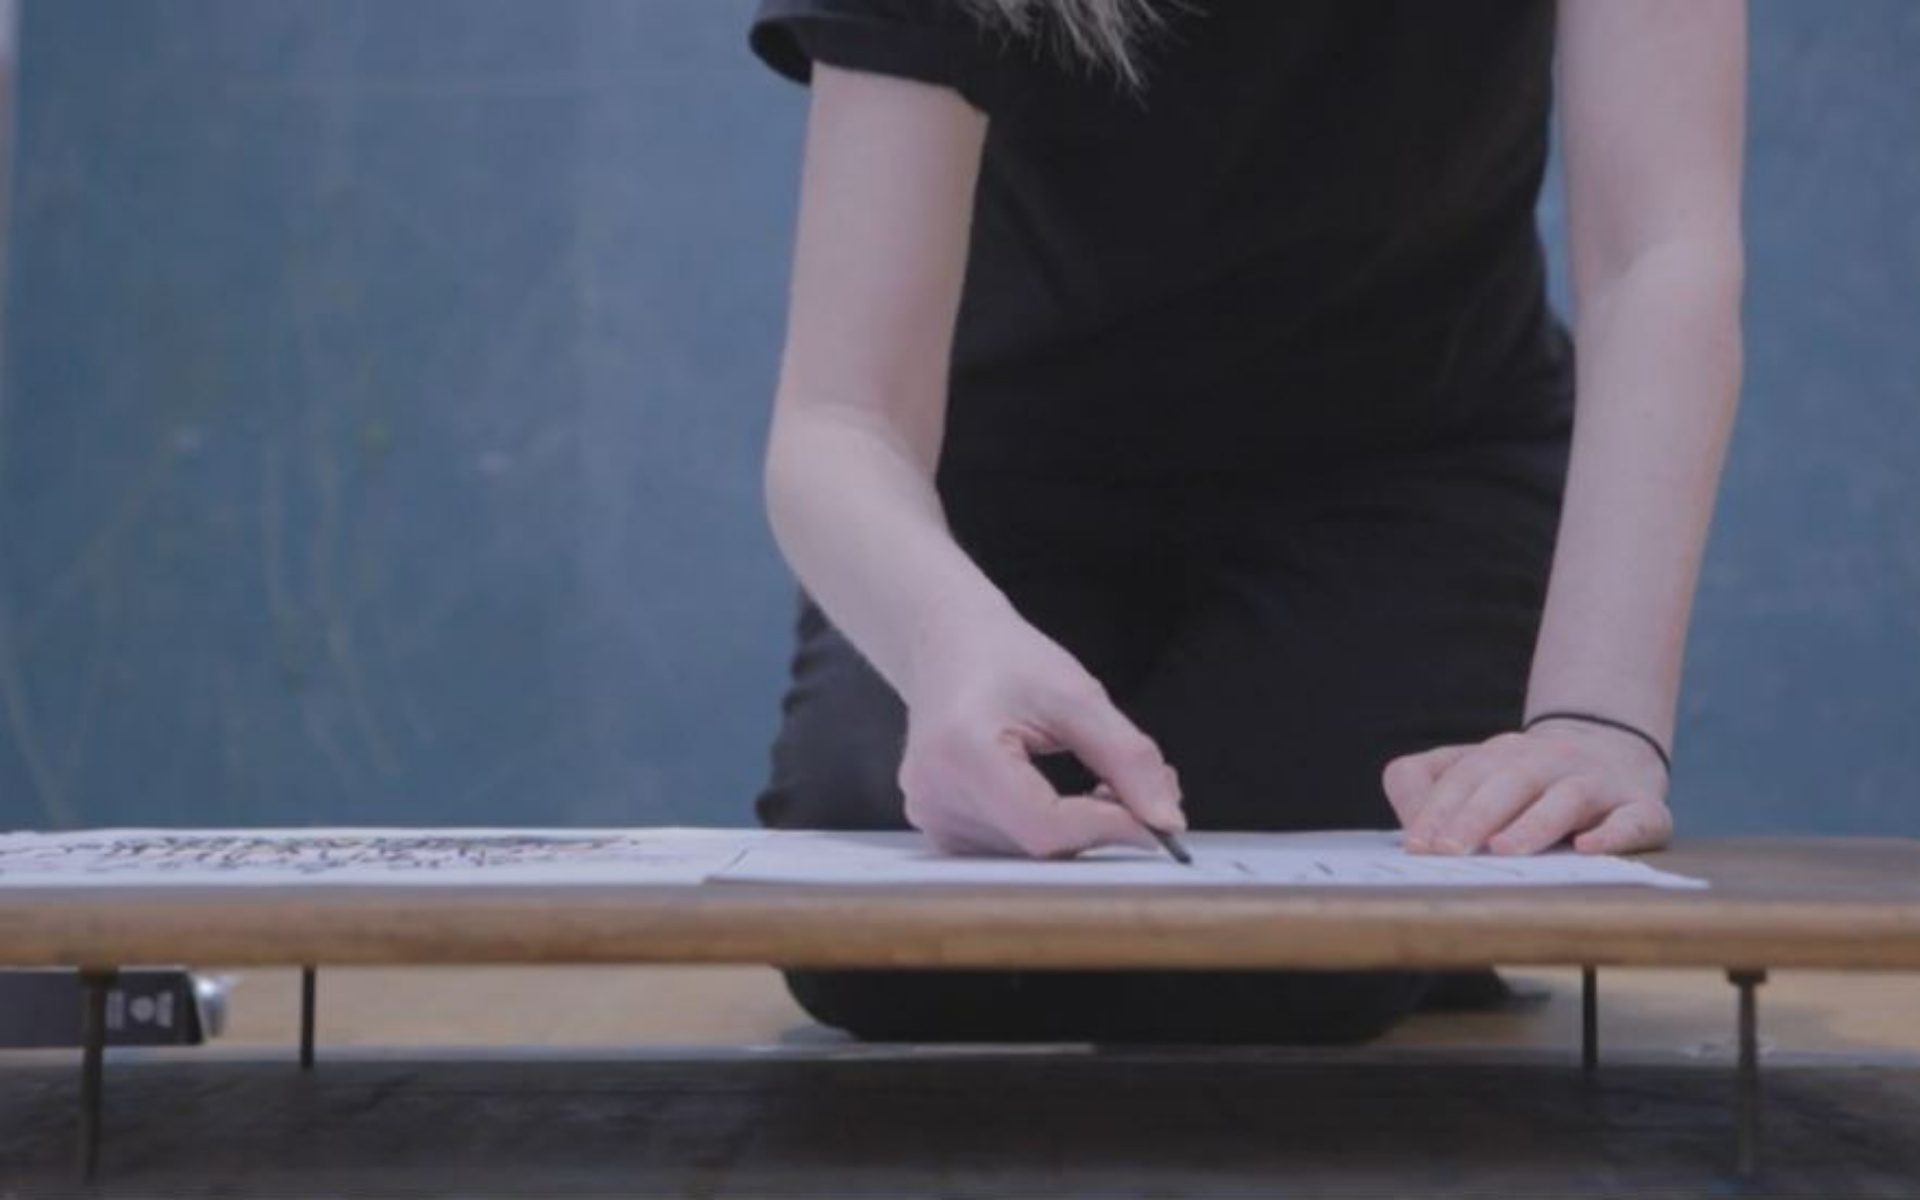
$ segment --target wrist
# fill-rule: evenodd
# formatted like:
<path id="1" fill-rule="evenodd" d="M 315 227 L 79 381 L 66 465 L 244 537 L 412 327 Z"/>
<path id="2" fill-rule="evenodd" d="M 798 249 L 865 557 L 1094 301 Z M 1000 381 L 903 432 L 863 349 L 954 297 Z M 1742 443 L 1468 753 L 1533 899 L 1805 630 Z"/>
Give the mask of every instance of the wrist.
<path id="1" fill-rule="evenodd" d="M 907 652 L 899 692 L 911 708 L 926 681 L 950 677 L 955 663 L 971 653 L 970 648 L 999 629 L 1022 620 L 1009 599 L 994 586 L 983 581 L 979 585 L 945 590 L 919 604 L 908 625 Z"/>
<path id="2" fill-rule="evenodd" d="M 1670 777 L 1672 770 L 1671 750 L 1666 742 L 1642 726 L 1610 715 L 1582 709 L 1555 708 L 1538 712 L 1527 717 L 1522 724 L 1523 733 L 1545 726 L 1553 726 L 1580 729 L 1634 744 L 1642 755 L 1665 776 Z"/>

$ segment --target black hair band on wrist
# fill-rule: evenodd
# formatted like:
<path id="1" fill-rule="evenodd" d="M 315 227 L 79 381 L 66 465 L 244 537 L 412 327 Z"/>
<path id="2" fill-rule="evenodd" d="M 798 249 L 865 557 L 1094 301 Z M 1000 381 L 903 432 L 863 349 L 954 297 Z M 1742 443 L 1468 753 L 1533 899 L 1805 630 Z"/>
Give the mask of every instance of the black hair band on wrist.
<path id="1" fill-rule="evenodd" d="M 1574 711 L 1553 711 L 1535 715 L 1527 720 L 1521 729 L 1528 732 L 1536 725 L 1549 720 L 1563 720 L 1585 723 L 1614 729 L 1636 737 L 1646 743 L 1658 757 L 1669 776 L 1672 772 L 1672 761 L 1669 752 L 1657 739 L 1640 728 L 1616 719 L 1596 714 Z"/>

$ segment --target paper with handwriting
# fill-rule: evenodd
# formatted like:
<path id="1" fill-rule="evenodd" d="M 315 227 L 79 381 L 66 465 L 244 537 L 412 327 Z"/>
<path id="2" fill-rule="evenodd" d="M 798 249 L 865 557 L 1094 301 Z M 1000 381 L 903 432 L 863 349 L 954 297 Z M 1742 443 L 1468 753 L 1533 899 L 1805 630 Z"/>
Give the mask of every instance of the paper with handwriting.
<path id="1" fill-rule="evenodd" d="M 1704 888 L 1704 881 L 1664 872 L 1637 860 L 1559 852 L 1529 857 L 1408 855 L 1393 832 L 1191 833 L 1184 838 L 1195 862 L 1182 866 L 1161 852 L 1109 847 L 1066 861 L 953 856 L 937 853 L 917 832 L 854 833 L 683 828 L 587 829 L 371 829 L 235 830 L 114 829 L 65 833 L 0 833 L 0 886 L 504 886 L 695 886 L 707 883 L 776 883 L 806 885 L 1032 885 L 1063 887 L 1475 888 L 1622 885 L 1664 888 Z"/>
<path id="2" fill-rule="evenodd" d="M 595 885 L 697 885 L 719 872 L 763 833 L 737 829 L 486 829 L 319 828 L 313 829 L 111 829 L 66 833 L 17 833 L 0 835 L 0 886 L 153 885 L 221 886 L 525 884 L 530 886 Z"/>

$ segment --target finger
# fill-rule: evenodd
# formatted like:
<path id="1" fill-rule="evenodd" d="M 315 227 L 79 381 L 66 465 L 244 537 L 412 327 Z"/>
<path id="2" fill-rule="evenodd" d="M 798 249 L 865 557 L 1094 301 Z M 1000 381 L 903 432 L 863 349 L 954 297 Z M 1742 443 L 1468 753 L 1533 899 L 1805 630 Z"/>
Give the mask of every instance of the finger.
<path id="1" fill-rule="evenodd" d="M 1605 806 L 1597 784 L 1584 777 L 1567 777 L 1554 782 L 1538 800 L 1490 839 L 1489 848 L 1497 854 L 1530 855 L 1547 850 L 1601 820 L 1605 813 Z"/>
<path id="2" fill-rule="evenodd" d="M 1024 851 L 1007 833 L 955 801 L 935 807 L 929 807 L 917 815 L 909 813 L 909 821 L 924 834 L 935 849 L 944 854 L 967 856 L 1021 856 Z"/>
<path id="3" fill-rule="evenodd" d="M 1433 852 L 1438 831 L 1449 826 L 1454 816 L 1498 765 L 1503 756 L 1500 739 L 1472 748 L 1441 772 L 1433 787 L 1430 797 L 1404 839 L 1405 848 L 1414 852 Z"/>
<path id="4" fill-rule="evenodd" d="M 964 750 L 956 738 L 935 738 L 928 741 L 911 740 L 895 778 L 903 799 L 903 814 L 908 824 L 923 833 L 936 850 L 951 854 L 1019 854 L 1011 839 L 970 812 L 965 794 L 957 784 L 970 768 L 971 751 Z"/>
<path id="5" fill-rule="evenodd" d="M 1390 761 L 1383 770 L 1382 779 L 1383 790 L 1403 828 L 1410 827 L 1429 800 L 1435 780 L 1473 747 L 1467 745 L 1447 745 L 1419 753 L 1400 756 Z"/>
<path id="6" fill-rule="evenodd" d="M 1136 816 L 1125 806 L 1086 795 L 1060 796 L 1044 776 L 1023 754 L 1001 761 L 985 775 L 982 788 L 973 794 L 979 797 L 978 811 L 1008 836 L 1021 852 L 1036 858 L 1064 858 L 1101 845 L 1132 845 L 1147 849 L 1158 848 L 1158 842 Z"/>
<path id="7" fill-rule="evenodd" d="M 1431 836 L 1433 850 L 1443 854 L 1473 854 L 1480 850 L 1490 838 L 1541 796 L 1542 782 L 1537 771 L 1531 770 L 1523 763 L 1511 763 L 1489 775 Z"/>
<path id="8" fill-rule="evenodd" d="M 1015 832 L 1024 809 L 1042 813 L 1058 797 L 1019 745 L 988 737 L 951 732 L 909 746 L 898 775 L 907 822 L 924 833 L 938 851 L 954 854 L 1022 856 L 1029 852 Z M 1039 779 L 1038 787 L 1018 769 Z"/>
<path id="9" fill-rule="evenodd" d="M 1575 849 L 1583 853 L 1602 854 L 1622 854 L 1662 848 L 1672 836 L 1672 820 L 1670 811 L 1663 803 L 1650 799 L 1639 799 L 1613 809 L 1599 824 L 1575 839 Z"/>
<path id="10" fill-rule="evenodd" d="M 1079 794 L 1056 797 L 1053 816 L 1066 832 L 1065 850 L 1055 853 L 1073 854 L 1107 845 L 1130 846 L 1158 853 L 1162 846 L 1150 829 L 1129 810 L 1110 801 Z"/>
<path id="11" fill-rule="evenodd" d="M 1063 704 L 1054 721 L 1064 741 L 1086 766 L 1109 785 L 1120 804 L 1142 822 L 1167 832 L 1186 829 L 1177 776 L 1161 754 L 1159 747 L 1096 688 Z"/>

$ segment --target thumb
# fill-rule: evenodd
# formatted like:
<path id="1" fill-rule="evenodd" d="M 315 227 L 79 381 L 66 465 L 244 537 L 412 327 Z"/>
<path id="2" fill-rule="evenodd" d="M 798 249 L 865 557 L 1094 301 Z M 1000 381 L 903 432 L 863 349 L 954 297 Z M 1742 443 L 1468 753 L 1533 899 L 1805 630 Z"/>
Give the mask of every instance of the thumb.
<path id="1" fill-rule="evenodd" d="M 1177 775 L 1165 760 L 1155 742 L 1128 719 L 1097 689 L 1091 698 L 1068 704 L 1056 715 L 1055 724 L 1065 745 L 1108 786 L 1115 799 L 1143 824 L 1169 833 L 1186 829 Z"/>

